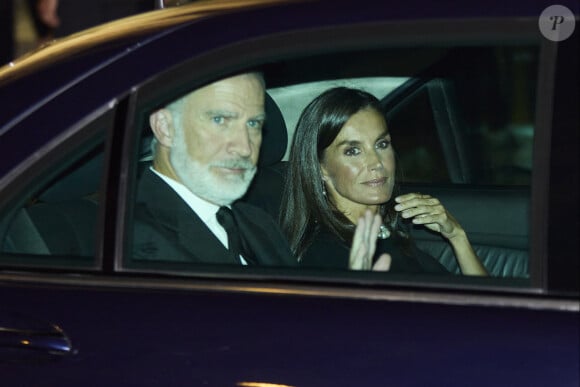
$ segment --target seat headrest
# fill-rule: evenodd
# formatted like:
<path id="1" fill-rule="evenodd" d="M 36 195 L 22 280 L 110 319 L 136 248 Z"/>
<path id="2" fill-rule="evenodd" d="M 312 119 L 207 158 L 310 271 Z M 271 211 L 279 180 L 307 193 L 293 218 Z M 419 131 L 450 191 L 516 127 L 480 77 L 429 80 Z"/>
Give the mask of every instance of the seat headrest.
<path id="1" fill-rule="evenodd" d="M 262 142 L 258 164 L 260 166 L 269 166 L 281 161 L 286 151 L 288 140 L 288 135 L 284 118 L 277 104 L 267 92 L 265 100 L 266 121 L 263 130 Z"/>

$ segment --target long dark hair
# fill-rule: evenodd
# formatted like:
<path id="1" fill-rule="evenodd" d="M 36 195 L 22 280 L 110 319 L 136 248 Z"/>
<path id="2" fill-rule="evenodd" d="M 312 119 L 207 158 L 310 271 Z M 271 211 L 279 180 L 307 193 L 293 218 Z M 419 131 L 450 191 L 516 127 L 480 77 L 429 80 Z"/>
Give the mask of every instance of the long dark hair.
<path id="1" fill-rule="evenodd" d="M 382 114 L 382 110 L 377 98 L 365 91 L 343 87 L 338 87 L 326 91 L 309 103 L 300 116 L 294 135 L 290 155 L 286 186 L 283 196 L 280 217 L 282 229 L 289 241 L 292 250 L 299 260 L 304 252 L 312 242 L 322 225 L 335 234 L 346 243 L 350 245 L 355 231 L 355 225 L 327 199 L 324 191 L 320 164 L 326 148 L 332 143 L 351 116 L 364 109 L 371 108 Z M 393 231 L 397 228 L 397 216 L 392 204 L 397 186 L 395 186 L 391 200 L 380 207 L 380 213 L 385 224 Z M 405 234 L 401 230 L 401 237 Z"/>

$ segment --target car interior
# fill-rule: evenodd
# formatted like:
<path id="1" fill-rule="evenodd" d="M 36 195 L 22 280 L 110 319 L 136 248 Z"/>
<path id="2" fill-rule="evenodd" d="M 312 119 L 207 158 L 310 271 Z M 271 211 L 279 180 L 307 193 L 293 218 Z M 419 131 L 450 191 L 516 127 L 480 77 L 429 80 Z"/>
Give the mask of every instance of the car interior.
<path id="1" fill-rule="evenodd" d="M 525 278 L 529 275 L 528 266 L 528 244 L 529 190 L 525 188 L 485 188 L 470 186 L 452 187 L 442 184 L 414 184 L 402 184 L 401 192 L 427 192 L 441 201 L 459 219 L 466 230 L 476 252 L 491 275 L 498 277 L 516 277 Z M 287 166 L 282 149 L 277 152 L 269 152 L 266 157 L 260 159 L 260 167 L 252 185 L 243 200 L 262 208 L 276 218 L 281 204 L 280 201 L 284 187 L 284 172 Z M 420 248 L 438 259 L 450 271 L 456 274 L 461 273 L 449 245 L 440 235 L 417 226 L 411 228 L 411 235 Z M 280 109 L 273 105 L 274 101 L 269 97 L 267 107 L 268 122 L 265 128 L 263 147 L 267 148 L 273 140 L 278 146 L 287 141 L 286 125 Z"/>
<path id="2" fill-rule="evenodd" d="M 4 253 L 58 256 L 71 257 L 91 257 L 95 252 L 96 235 L 99 200 L 98 196 L 103 171 L 104 159 L 103 145 L 90 152 L 72 166 L 59 174 L 42 190 L 31 197 L 24 206 L 7 218 L 11 223 L 3 238 L 2 249 Z"/>

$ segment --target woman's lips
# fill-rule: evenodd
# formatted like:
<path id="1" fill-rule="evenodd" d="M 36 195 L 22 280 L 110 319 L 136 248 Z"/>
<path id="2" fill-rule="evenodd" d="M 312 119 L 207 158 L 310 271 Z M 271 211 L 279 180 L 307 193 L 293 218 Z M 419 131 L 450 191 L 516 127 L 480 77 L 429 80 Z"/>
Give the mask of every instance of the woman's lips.
<path id="1" fill-rule="evenodd" d="M 386 176 L 381 178 L 379 178 L 363 182 L 362 184 L 372 187 L 376 187 L 384 185 L 387 180 Z"/>

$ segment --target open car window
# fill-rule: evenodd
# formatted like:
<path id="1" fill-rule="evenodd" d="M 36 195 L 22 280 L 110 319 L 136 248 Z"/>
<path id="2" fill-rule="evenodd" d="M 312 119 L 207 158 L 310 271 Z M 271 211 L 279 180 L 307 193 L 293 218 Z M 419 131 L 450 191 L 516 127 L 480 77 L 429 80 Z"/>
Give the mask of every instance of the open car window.
<path id="1" fill-rule="evenodd" d="M 538 100 L 538 73 L 540 69 L 540 44 L 531 40 L 509 39 L 474 44 L 392 45 L 364 50 L 343 49 L 316 55 L 296 54 L 255 63 L 250 67 L 237 67 L 235 72 L 206 72 L 194 79 L 184 67 L 168 76 L 163 86 L 159 79 L 139 92 L 134 126 L 140 137 L 134 141 L 135 181 L 131 195 L 134 201 L 138 194 L 138 183 L 144 171 L 151 171 L 152 157 L 149 148 L 153 136 L 149 123 L 151 114 L 192 90 L 225 76 L 250 70 L 261 72 L 265 77 L 268 110 L 258 172 L 242 201 L 262 209 L 273 221 L 279 218 L 290 149 L 297 120 L 305 106 L 315 97 L 331 87 L 344 86 L 365 90 L 378 98 L 390 132 L 400 172 L 397 178 L 399 193 L 423 192 L 437 198 L 464 228 L 475 251 L 489 274 L 486 279 L 462 275 L 452 247 L 440 234 L 406 221 L 405 226 L 417 248 L 437 260 L 450 275 L 443 279 L 437 276 L 363 272 L 296 267 L 273 267 L 222 265 L 176 259 L 176 246 L 172 246 L 161 260 L 135 261 L 135 214 L 129 210 L 123 271 L 163 272 L 181 275 L 231 277 L 306 278 L 325 281 L 359 281 L 403 283 L 425 285 L 500 286 L 528 288 L 532 285 L 532 268 L 535 259 L 530 250 L 534 145 Z M 193 234 L 189 243 L 197 243 Z"/>

